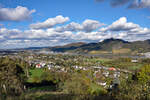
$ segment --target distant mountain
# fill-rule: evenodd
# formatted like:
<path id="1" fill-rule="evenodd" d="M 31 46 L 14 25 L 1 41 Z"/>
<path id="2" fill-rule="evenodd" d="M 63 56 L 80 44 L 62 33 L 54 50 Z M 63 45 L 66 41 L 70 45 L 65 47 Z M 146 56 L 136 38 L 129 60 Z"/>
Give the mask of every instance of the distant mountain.
<path id="1" fill-rule="evenodd" d="M 109 39 L 107 39 L 101 42 L 95 43 L 83 43 L 83 42 L 68 44 L 68 45 L 52 47 L 49 48 L 50 51 L 59 52 L 63 52 L 80 53 L 88 53 L 92 54 L 107 53 L 112 53 L 116 54 L 121 53 L 121 54 L 128 53 L 139 53 L 150 52 L 150 40 L 140 41 L 130 42 L 119 39 L 115 39 L 111 38 Z"/>

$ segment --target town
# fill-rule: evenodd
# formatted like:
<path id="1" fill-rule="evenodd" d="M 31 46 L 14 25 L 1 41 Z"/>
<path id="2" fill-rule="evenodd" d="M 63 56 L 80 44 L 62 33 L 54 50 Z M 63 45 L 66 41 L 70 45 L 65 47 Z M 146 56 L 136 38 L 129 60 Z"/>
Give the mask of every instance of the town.
<path id="1" fill-rule="evenodd" d="M 120 86 L 122 82 L 128 80 L 132 75 L 132 78 L 135 74 L 135 71 L 138 70 L 147 63 L 147 65 L 149 60 L 148 56 L 136 58 L 135 57 L 129 58 L 131 57 L 116 57 L 112 59 L 108 58 L 104 58 L 96 56 L 87 56 L 79 54 L 58 53 L 50 52 L 32 51 L 28 50 L 30 51 L 24 51 L 6 54 L 2 53 L 0 58 L 4 59 L 5 58 L 20 60 L 23 64 L 24 61 L 23 68 L 23 69 L 26 75 L 25 76 L 27 77 L 25 81 L 24 88 L 26 90 L 31 92 L 34 87 L 36 91 L 42 91 L 44 90 L 40 90 L 40 88 L 46 88 L 44 91 L 51 90 L 52 83 L 55 84 L 53 88 L 55 87 L 54 91 L 58 91 L 55 86 L 56 84 L 56 86 L 60 84 L 65 84 L 61 88 L 62 88 L 67 84 L 69 84 L 68 80 L 70 76 L 71 80 L 76 74 L 76 77 L 81 77 L 84 79 L 88 80 L 97 87 L 96 90 L 92 90 L 97 92 L 97 89 L 102 88 L 102 94 L 109 90 L 114 91 L 111 89 L 116 89 L 117 87 L 115 86 Z M 43 81 L 47 81 L 47 85 L 38 85 L 39 84 L 43 84 Z M 69 91 L 67 93 L 71 93 L 69 92 L 71 90 L 63 89 L 65 90 Z M 73 90 L 72 93 L 73 91 L 75 92 L 77 90 Z M 56 82 L 56 81 L 60 81 L 61 82 Z M 36 85 L 32 85 L 32 84 L 36 84 Z M 63 76 L 58 76 L 61 75 Z"/>

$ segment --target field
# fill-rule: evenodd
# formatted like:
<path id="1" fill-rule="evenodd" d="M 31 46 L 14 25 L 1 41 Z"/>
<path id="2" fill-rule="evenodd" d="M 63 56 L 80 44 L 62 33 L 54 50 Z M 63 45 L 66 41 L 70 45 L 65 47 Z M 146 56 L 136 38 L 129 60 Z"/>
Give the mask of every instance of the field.
<path id="1" fill-rule="evenodd" d="M 124 48 L 120 49 L 113 49 L 112 52 L 114 54 L 126 54 L 131 52 L 131 50 L 129 49 Z"/>
<path id="2" fill-rule="evenodd" d="M 106 51 L 90 51 L 89 54 L 108 54 L 110 52 Z"/>
<path id="3" fill-rule="evenodd" d="M 105 66 L 118 68 L 125 69 L 132 71 L 133 71 L 137 70 L 143 66 L 144 65 L 139 63 L 125 62 L 121 62 L 109 61 L 111 62 L 106 62 L 102 64 Z"/>

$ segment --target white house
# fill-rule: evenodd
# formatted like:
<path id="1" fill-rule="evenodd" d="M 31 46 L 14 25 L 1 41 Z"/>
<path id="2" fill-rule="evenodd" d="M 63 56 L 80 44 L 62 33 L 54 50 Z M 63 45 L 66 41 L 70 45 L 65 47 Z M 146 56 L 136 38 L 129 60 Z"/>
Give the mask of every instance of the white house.
<path id="1" fill-rule="evenodd" d="M 139 61 L 137 60 L 131 60 L 132 63 L 137 63 Z"/>
<path id="2" fill-rule="evenodd" d="M 41 64 L 36 64 L 36 68 L 42 68 Z"/>
<path id="3" fill-rule="evenodd" d="M 150 58 L 150 52 L 146 52 L 148 53 L 144 53 L 144 54 L 146 58 Z"/>

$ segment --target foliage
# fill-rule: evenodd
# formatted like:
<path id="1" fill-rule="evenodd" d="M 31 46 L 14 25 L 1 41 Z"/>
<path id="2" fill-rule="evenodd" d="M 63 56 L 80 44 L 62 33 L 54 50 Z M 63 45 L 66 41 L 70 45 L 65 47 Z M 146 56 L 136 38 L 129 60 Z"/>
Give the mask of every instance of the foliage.
<path id="1" fill-rule="evenodd" d="M 139 74 L 138 72 L 138 76 L 137 76 L 140 83 L 145 84 L 150 83 L 150 65 L 146 65 L 141 68 Z"/>
<path id="2" fill-rule="evenodd" d="M 149 69 L 146 69 L 150 67 L 147 65 L 145 66 L 143 66 L 140 71 L 140 73 L 139 71 L 136 75 L 136 72 L 134 76 L 132 75 L 129 76 L 128 79 L 123 79 L 122 78 L 121 83 L 119 87 L 119 91 L 118 93 L 113 95 L 114 98 L 118 100 L 149 100 L 150 98 L 150 93 L 149 88 L 150 90 L 150 84 L 147 84 L 148 81 L 149 83 L 149 77 L 148 79 L 149 75 L 145 73 L 147 73 L 148 72 L 149 74 L 149 71 L 145 71 Z M 138 79 L 138 80 L 135 78 L 136 76 Z"/>
<path id="3" fill-rule="evenodd" d="M 91 95 L 98 95 L 96 96 L 101 95 L 106 95 L 107 94 L 107 90 L 103 88 L 103 87 L 96 84 L 92 83 L 89 88 L 89 91 Z"/>
<path id="4" fill-rule="evenodd" d="M 0 61 L 0 94 L 13 95 L 17 95 L 21 94 L 24 90 L 24 86 L 23 84 L 26 78 L 25 73 L 24 75 L 24 70 L 22 68 L 25 66 L 20 66 L 20 64 L 14 60 L 11 59 L 7 57 L 5 58 L 1 58 Z"/>
<path id="5" fill-rule="evenodd" d="M 150 58 L 144 58 L 146 59 L 141 59 L 141 62 L 144 63 L 150 63 Z"/>
<path id="6" fill-rule="evenodd" d="M 76 73 L 73 75 L 72 75 L 71 79 L 70 79 L 66 81 L 65 82 L 63 87 L 62 87 L 64 92 L 66 93 L 80 95 L 103 95 L 107 93 L 107 91 L 102 87 L 93 82 L 92 75 L 91 77 L 90 73 L 85 73 L 81 72 L 83 73 Z"/>

